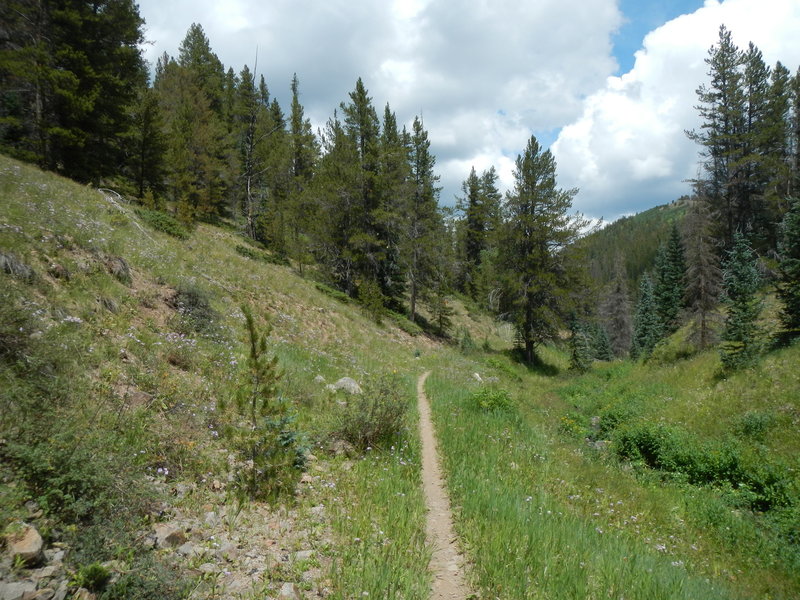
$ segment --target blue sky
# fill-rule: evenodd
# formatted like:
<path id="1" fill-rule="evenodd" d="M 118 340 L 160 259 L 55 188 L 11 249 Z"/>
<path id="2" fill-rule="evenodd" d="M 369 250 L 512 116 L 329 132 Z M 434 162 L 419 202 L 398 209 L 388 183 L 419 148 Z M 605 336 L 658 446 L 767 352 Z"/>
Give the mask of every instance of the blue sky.
<path id="1" fill-rule="evenodd" d="M 762 50 L 768 64 L 780 60 L 794 72 L 800 64 L 800 1 L 796 0 L 570 0 L 329 0 L 226 0 L 139 0 L 140 12 L 147 22 L 145 54 L 152 61 L 165 52 L 174 56 L 191 23 L 201 23 L 222 62 L 238 71 L 258 54 L 258 73 L 264 75 L 274 97 L 288 108 L 290 79 L 297 72 L 303 104 L 315 127 L 322 127 L 361 76 L 380 114 L 387 101 L 401 123 L 410 125 L 416 115 L 423 115 L 441 179 L 441 203 L 452 205 L 472 166 L 479 171 L 495 166 L 505 190 L 513 184 L 513 162 L 532 134 L 556 156 L 560 186 L 581 189 L 573 205 L 589 217 L 610 220 L 673 200 L 690 190 L 686 181 L 697 175 L 697 150 L 683 132 L 698 126 L 695 89 L 707 79 L 704 60 L 722 22 L 728 26 L 740 47 L 752 40 Z"/>
<path id="2" fill-rule="evenodd" d="M 618 74 L 627 73 L 634 65 L 634 53 L 642 47 L 643 38 L 646 34 L 678 16 L 691 13 L 702 7 L 704 3 L 698 0 L 621 0 L 619 7 L 624 19 L 618 33 L 614 34 L 612 38 L 614 55 L 619 65 Z"/>

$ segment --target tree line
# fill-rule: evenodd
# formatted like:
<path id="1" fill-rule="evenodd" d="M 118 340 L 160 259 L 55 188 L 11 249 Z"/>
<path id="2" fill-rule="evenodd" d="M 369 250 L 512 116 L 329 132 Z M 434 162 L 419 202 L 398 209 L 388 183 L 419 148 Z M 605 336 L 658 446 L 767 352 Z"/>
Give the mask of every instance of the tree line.
<path id="1" fill-rule="evenodd" d="M 680 231 L 675 225 L 649 272 L 641 279 L 635 308 L 629 289 L 630 273 L 619 256 L 614 262 L 612 281 L 603 290 L 592 290 L 586 275 L 585 244 L 578 243 L 587 224 L 570 206 L 578 190 L 558 188 L 555 159 L 533 136 L 515 162 L 513 187 L 503 195 L 495 168 L 467 174 L 454 210 L 440 206 L 436 162 L 422 118 L 402 126 L 388 103 L 379 114 L 362 79 L 316 134 L 304 112 L 297 75 L 290 80 L 291 102 L 286 111 L 271 94 L 266 80 L 246 65 L 238 72 L 224 66 L 199 23 L 191 25 L 175 56 L 164 54 L 156 62 L 152 82 L 140 49 L 143 21 L 130 0 L 105 0 L 92 3 L 15 0 L 1 7 L 0 146 L 3 151 L 82 181 L 115 187 L 152 210 L 169 212 L 189 226 L 199 221 L 232 220 L 244 235 L 282 261 L 358 300 L 378 319 L 390 310 L 443 335 L 449 329 L 453 294 L 514 324 L 523 359 L 535 363 L 537 346 L 556 337 L 568 323 L 575 343 L 595 357 L 648 356 L 658 342 L 691 319 L 698 348 L 714 343 L 729 254 L 741 243 L 768 262 L 786 254 L 782 227 L 798 184 L 800 137 L 800 73 L 792 77 L 780 63 L 770 70 L 755 45 L 739 51 L 724 26 L 707 59 L 710 83 L 697 89 L 702 127 L 687 134 L 700 144 L 703 164 Z M 637 273 L 646 269 L 647 252 L 622 248 L 637 255 Z"/>

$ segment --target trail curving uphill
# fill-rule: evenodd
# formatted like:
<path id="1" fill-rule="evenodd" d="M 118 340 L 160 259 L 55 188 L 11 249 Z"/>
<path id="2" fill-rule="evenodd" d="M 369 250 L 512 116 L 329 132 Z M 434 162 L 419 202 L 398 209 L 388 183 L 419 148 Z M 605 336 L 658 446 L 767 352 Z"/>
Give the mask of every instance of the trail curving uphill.
<path id="1" fill-rule="evenodd" d="M 443 480 L 438 458 L 437 445 L 431 418 L 430 406 L 424 391 L 424 383 L 430 372 L 426 372 L 419 377 L 417 389 L 420 418 L 420 434 L 422 445 L 422 469 L 423 487 L 428 511 L 426 527 L 427 539 L 433 550 L 430 566 L 434 576 L 431 594 L 431 600 L 463 600 L 473 596 L 463 579 L 462 558 L 457 548 L 449 499 Z"/>

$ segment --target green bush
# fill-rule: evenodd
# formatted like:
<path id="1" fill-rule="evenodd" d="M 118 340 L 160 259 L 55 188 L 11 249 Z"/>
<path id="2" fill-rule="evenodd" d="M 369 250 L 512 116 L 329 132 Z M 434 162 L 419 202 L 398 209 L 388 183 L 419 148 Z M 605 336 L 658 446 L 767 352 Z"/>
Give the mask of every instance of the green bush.
<path id="1" fill-rule="evenodd" d="M 206 290 L 191 281 L 182 281 L 177 287 L 175 295 L 172 300 L 172 304 L 181 316 L 182 325 L 185 330 L 201 333 L 205 333 L 212 330 L 218 318 L 217 312 L 211 307 L 210 296 Z"/>
<path id="2" fill-rule="evenodd" d="M 760 411 L 748 411 L 740 417 L 736 427 L 737 434 L 758 441 L 763 440 L 767 432 L 775 423 L 775 417 L 772 413 L 768 413 Z"/>
<path id="3" fill-rule="evenodd" d="M 488 412 L 501 411 L 507 411 L 514 407 L 514 403 L 509 393 L 505 390 L 488 386 L 483 386 L 476 392 L 472 396 L 471 400 L 474 407 L 482 411 Z"/>
<path id="4" fill-rule="evenodd" d="M 397 377 L 387 375 L 367 384 L 363 394 L 352 396 L 342 410 L 332 432 L 334 437 L 345 440 L 360 450 L 387 445 L 394 443 L 402 436 L 406 428 L 406 415 L 408 403 L 402 392 L 401 383 Z"/>
<path id="5" fill-rule="evenodd" d="M 747 460 L 743 457 L 738 446 L 731 443 L 702 443 L 681 429 L 653 423 L 640 423 L 619 429 L 613 447 L 620 458 L 637 462 L 697 485 L 713 485 L 727 487 L 734 491 L 738 502 L 754 510 L 763 511 L 791 504 L 791 485 L 786 467 L 763 458 Z"/>
<path id="6" fill-rule="evenodd" d="M 183 224 L 172 216 L 166 213 L 161 211 L 139 207 L 134 210 L 140 218 L 152 228 L 182 240 L 188 238 L 190 234 Z"/>
<path id="7" fill-rule="evenodd" d="M 289 261 L 285 256 L 275 255 L 246 246 L 242 245 L 236 245 L 234 249 L 238 254 L 250 259 L 283 266 L 289 266 Z"/>
<path id="8" fill-rule="evenodd" d="M 490 357 L 486 359 L 486 364 L 491 367 L 502 373 L 514 381 L 518 382 L 522 382 L 522 377 L 516 372 L 514 368 L 505 361 L 496 357 Z"/>
<path id="9" fill-rule="evenodd" d="M 398 312 L 388 311 L 388 316 L 395 325 L 403 331 L 408 334 L 415 337 L 423 334 L 424 330 L 420 326 Z"/>
<path id="10" fill-rule="evenodd" d="M 322 283 L 317 282 L 315 285 L 316 289 L 326 295 L 336 300 L 345 304 L 349 303 L 351 299 L 347 294 Z"/>
<path id="11" fill-rule="evenodd" d="M 90 564 L 82 566 L 78 569 L 73 578 L 73 582 L 76 587 L 85 588 L 92 592 L 101 591 L 109 581 L 111 577 L 110 571 L 100 563 L 95 562 Z"/>

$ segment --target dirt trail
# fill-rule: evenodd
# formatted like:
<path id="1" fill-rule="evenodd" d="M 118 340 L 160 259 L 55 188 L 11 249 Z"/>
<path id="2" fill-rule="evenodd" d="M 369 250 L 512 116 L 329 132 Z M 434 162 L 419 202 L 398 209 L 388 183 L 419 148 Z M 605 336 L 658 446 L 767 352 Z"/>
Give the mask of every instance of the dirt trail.
<path id="1" fill-rule="evenodd" d="M 422 472 L 424 492 L 428 511 L 426 529 L 427 538 L 433 549 L 430 567 L 434 576 L 431 595 L 431 600 L 464 600 L 473 595 L 464 581 L 461 556 L 456 545 L 456 537 L 454 533 L 449 499 L 443 480 L 438 458 L 437 445 L 431 418 L 430 406 L 424 391 L 424 384 L 429 372 L 420 376 L 417 387 L 420 418 L 420 432 L 422 444 Z"/>

